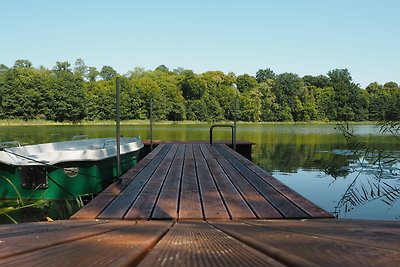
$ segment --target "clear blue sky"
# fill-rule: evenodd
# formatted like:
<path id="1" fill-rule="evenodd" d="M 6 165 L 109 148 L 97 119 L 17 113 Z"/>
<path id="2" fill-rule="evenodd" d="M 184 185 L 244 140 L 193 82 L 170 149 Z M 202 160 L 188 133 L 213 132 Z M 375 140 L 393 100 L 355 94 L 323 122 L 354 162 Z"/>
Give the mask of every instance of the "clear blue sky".
<path id="1" fill-rule="evenodd" d="M 338 68 L 348 68 L 355 82 L 364 87 L 374 81 L 381 83 L 392 81 L 400 83 L 400 1 L 394 0 L 238 0 L 150 0 L 146 1 L 110 0 L 0 0 L 0 63 L 11 67 L 17 59 L 28 59 L 37 67 L 41 65 L 51 69 L 57 61 L 69 61 L 72 65 L 77 58 L 82 58 L 88 66 L 94 66 L 100 69 L 103 65 L 111 65 L 122 75 L 136 67 L 153 69 L 162 64 L 172 69 L 179 67 L 193 70 L 197 73 L 212 70 L 254 75 L 258 69 L 271 68 L 275 73 L 292 72 L 301 76 L 325 74 L 330 70 Z"/>

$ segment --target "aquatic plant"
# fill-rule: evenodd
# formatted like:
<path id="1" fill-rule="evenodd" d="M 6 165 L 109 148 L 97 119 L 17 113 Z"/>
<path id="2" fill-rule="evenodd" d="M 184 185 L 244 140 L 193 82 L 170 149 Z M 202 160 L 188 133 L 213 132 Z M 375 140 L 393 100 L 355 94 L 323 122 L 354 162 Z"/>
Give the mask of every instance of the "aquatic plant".
<path id="1" fill-rule="evenodd" d="M 338 202 L 334 212 L 336 216 L 342 211 L 346 213 L 358 207 L 373 201 L 380 200 L 390 207 L 394 205 L 400 198 L 400 152 L 400 147 L 394 147 L 390 150 L 385 150 L 369 146 L 358 137 L 354 130 L 349 124 L 338 124 L 338 128 L 342 133 L 346 140 L 349 148 L 358 160 L 352 164 L 352 172 L 356 173 L 355 177 L 348 187 L 341 198 Z M 400 122 L 382 122 L 377 125 L 381 134 L 390 134 L 396 138 L 400 138 Z M 396 217 L 400 218 L 400 215 Z"/>
<path id="2" fill-rule="evenodd" d="M 17 194 L 17 199 L 11 200 L 4 200 L 0 201 L 0 224 L 5 223 L 12 223 L 16 224 L 24 222 L 35 221 L 42 221 L 46 220 L 50 221 L 58 219 L 65 219 L 70 217 L 74 213 L 85 205 L 89 201 L 94 198 L 94 194 L 89 194 L 77 196 L 71 199 L 54 200 L 40 199 L 30 200 L 32 199 L 24 199 L 21 195 L 19 191 L 11 181 L 11 180 L 6 177 L 2 176 L 0 178 L 5 180 L 10 184 Z"/>

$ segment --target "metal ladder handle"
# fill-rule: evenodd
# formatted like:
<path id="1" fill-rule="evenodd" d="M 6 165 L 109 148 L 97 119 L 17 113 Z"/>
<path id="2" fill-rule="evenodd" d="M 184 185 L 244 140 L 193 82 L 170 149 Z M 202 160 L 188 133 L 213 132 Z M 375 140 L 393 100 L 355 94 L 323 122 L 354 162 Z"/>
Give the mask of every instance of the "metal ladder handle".
<path id="1" fill-rule="evenodd" d="M 220 125 L 212 125 L 210 128 L 210 144 L 213 145 L 213 129 L 217 127 L 227 127 L 231 128 L 231 142 L 232 148 L 236 147 L 234 145 L 234 126 L 230 125 L 218 124 Z"/>

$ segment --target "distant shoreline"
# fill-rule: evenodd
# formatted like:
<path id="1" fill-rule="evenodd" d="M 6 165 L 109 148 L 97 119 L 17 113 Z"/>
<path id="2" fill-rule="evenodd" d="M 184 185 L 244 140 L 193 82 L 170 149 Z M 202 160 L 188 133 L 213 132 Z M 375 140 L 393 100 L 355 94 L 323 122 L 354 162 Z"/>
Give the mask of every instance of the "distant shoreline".
<path id="1" fill-rule="evenodd" d="M 37 126 L 78 125 L 114 125 L 116 121 L 85 121 L 73 123 L 74 122 L 58 122 L 42 120 L 29 120 L 27 121 L 10 119 L 12 120 L 0 120 L 0 126 Z M 298 122 L 248 122 L 238 121 L 237 124 L 256 124 L 269 125 L 267 124 L 276 125 L 320 125 L 324 124 L 329 125 L 334 125 L 338 123 L 348 123 L 354 125 L 358 124 L 365 125 L 377 124 L 379 122 L 373 121 L 349 122 L 337 122 L 329 121 L 331 122 L 320 121 Z M 206 122 L 202 121 L 188 121 L 157 121 L 152 124 L 169 124 L 181 124 L 179 125 L 188 124 L 233 124 L 232 121 Z M 138 125 L 149 124 L 149 120 L 123 120 L 120 125 Z"/>

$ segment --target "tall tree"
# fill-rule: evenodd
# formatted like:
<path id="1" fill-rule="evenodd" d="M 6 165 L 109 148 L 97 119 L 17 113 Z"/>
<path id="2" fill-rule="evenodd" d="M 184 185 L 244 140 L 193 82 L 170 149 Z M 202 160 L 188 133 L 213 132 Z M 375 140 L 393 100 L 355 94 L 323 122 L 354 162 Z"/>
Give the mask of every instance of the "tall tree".
<path id="1" fill-rule="evenodd" d="M 258 85 L 256 78 L 247 74 L 242 74 L 244 75 L 239 75 L 236 80 L 237 89 L 242 93 L 248 91 L 249 91 L 257 87 Z"/>
<path id="2" fill-rule="evenodd" d="M 275 77 L 275 73 L 269 68 L 265 69 L 259 69 L 256 74 L 256 78 L 258 83 L 266 82 L 269 79 L 273 79 Z"/>
<path id="3" fill-rule="evenodd" d="M 78 75 L 83 78 L 86 78 L 89 70 L 89 67 L 87 66 L 82 58 L 78 58 L 75 62 L 74 67 L 74 72 L 77 76 Z"/>
<path id="4" fill-rule="evenodd" d="M 62 72 L 64 71 L 72 73 L 71 66 L 71 64 L 67 61 L 61 61 L 63 62 L 57 61 L 55 66 L 53 67 L 53 71 L 56 72 Z"/>
<path id="5" fill-rule="evenodd" d="M 169 69 L 164 65 L 160 65 L 154 70 L 159 71 L 160 71 L 168 73 L 169 71 Z"/>
<path id="6" fill-rule="evenodd" d="M 110 66 L 106 66 L 108 65 L 104 66 L 103 66 L 100 72 L 100 76 L 104 79 L 102 80 L 110 80 L 114 78 L 118 75 L 117 71 L 116 71 Z"/>
<path id="7" fill-rule="evenodd" d="M 87 77 L 86 77 L 89 82 L 95 82 L 100 73 L 95 67 L 89 67 L 87 73 Z"/>
<path id="8" fill-rule="evenodd" d="M 346 69 L 336 69 L 328 72 L 328 77 L 330 78 L 329 85 L 333 88 L 335 92 L 334 101 L 334 107 L 337 113 L 335 120 L 344 121 L 350 121 L 359 120 L 365 117 L 366 113 L 365 109 L 367 104 L 359 86 L 352 82 L 352 78 L 349 71 Z"/>
<path id="9" fill-rule="evenodd" d="M 20 60 L 16 60 L 14 65 L 14 69 L 17 68 L 32 68 L 32 64 L 29 60 L 25 60 L 19 59 Z"/>
<path id="10" fill-rule="evenodd" d="M 53 108 L 53 120 L 62 122 L 65 121 L 78 122 L 84 119 L 85 115 L 85 97 L 83 89 L 83 81 L 82 77 L 73 74 L 68 62 L 57 62 L 55 67 L 53 69 L 54 75 L 54 79 L 51 85 L 51 100 Z"/>
<path id="11" fill-rule="evenodd" d="M 272 89 L 276 96 L 279 109 L 277 113 L 277 117 L 279 121 L 296 120 L 294 121 L 301 120 L 298 110 L 299 107 L 298 98 L 303 93 L 304 89 L 304 85 L 302 80 L 297 74 L 289 73 L 284 73 L 276 76 L 275 83 L 273 84 Z"/>
<path id="12" fill-rule="evenodd" d="M 2 102 L 3 115 L 8 118 L 16 118 L 25 120 L 39 118 L 46 118 L 46 108 L 49 104 L 46 100 L 45 95 L 48 89 L 48 81 L 51 77 L 47 70 L 37 69 L 30 67 L 22 67 L 18 64 L 5 73 L 2 89 L 0 92 L 3 95 Z"/>
<path id="13" fill-rule="evenodd" d="M 204 95 L 207 90 L 207 85 L 205 81 L 200 77 L 191 71 L 187 70 L 183 72 L 183 78 L 181 82 L 181 86 L 183 95 L 185 99 L 199 99 Z"/>

